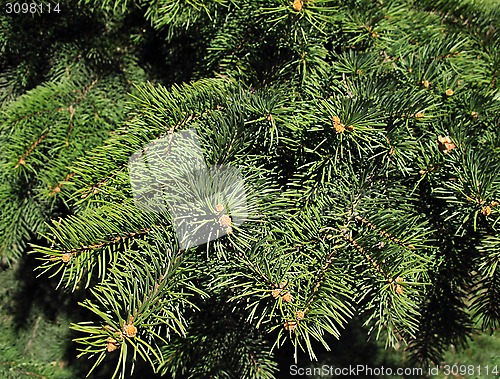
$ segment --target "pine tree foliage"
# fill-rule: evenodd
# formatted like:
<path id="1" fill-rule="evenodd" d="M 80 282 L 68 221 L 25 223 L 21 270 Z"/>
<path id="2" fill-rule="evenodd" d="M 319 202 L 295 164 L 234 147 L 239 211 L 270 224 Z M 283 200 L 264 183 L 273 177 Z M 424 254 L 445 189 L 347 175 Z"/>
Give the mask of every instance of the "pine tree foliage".
<path id="1" fill-rule="evenodd" d="M 32 233 L 38 235 L 31 245 L 41 261 L 39 272 L 57 277 L 66 290 L 91 287 L 91 295 L 82 303 L 96 318 L 71 325 L 80 334 L 81 356 L 92 358 L 93 370 L 109 358 L 117 364 L 114 376 L 125 377 L 141 360 L 160 373 L 182 378 L 277 378 L 273 353 L 288 341 L 314 359 L 317 341 L 328 349 L 325 334 L 338 337 L 353 315 L 361 316 L 372 335 L 389 346 L 406 345 L 414 362 L 439 361 L 446 345 L 465 345 L 477 318 L 485 329 L 499 327 L 498 223 L 500 219 L 499 47 L 500 8 L 493 3 L 445 0 L 416 2 L 351 0 L 197 1 L 84 1 L 80 3 L 117 25 L 140 13 L 164 40 L 161 46 L 180 52 L 179 41 L 193 41 L 195 59 L 188 64 L 193 82 L 169 86 L 143 82 L 138 65 L 144 34 L 134 28 L 128 35 L 134 46 L 118 69 L 103 72 L 81 63 L 53 70 L 53 78 L 3 107 L 1 137 L 5 150 L 1 180 L 2 216 L 2 255 L 17 256 Z M 132 171 L 130 161 L 134 155 L 145 159 L 146 170 Z M 106 56 L 110 46 L 98 43 L 88 58 Z M 197 135 L 175 151 L 172 141 L 180 135 Z M 164 83 L 183 75 L 180 67 L 164 74 Z M 130 77 L 136 86 L 125 103 Z"/>
<path id="2" fill-rule="evenodd" d="M 112 28 L 103 36 L 86 36 L 76 35 L 72 40 L 61 42 L 61 34 L 75 26 L 85 27 L 91 22 L 96 29 L 100 24 L 89 20 L 89 15 L 77 10 L 70 14 L 62 25 L 55 26 L 51 23 L 41 47 L 55 43 L 47 51 L 39 52 L 36 39 L 30 39 L 31 26 L 21 31 L 17 30 L 26 20 L 16 21 L 2 15 L 8 25 L 4 48 L 14 60 L 24 59 L 23 62 L 4 62 L 8 65 L 17 63 L 17 67 L 6 69 L 6 74 L 24 65 L 37 72 L 23 78 L 11 77 L 1 98 L 5 100 L 1 115 L 0 138 L 4 151 L 1 159 L 2 171 L 0 175 L 0 197 L 2 201 L 2 222 L 0 226 L 0 254 L 3 260 L 11 260 L 18 257 L 26 248 L 26 241 L 37 233 L 44 233 L 45 227 L 44 222 L 69 212 L 64 199 L 72 192 L 68 188 L 68 180 L 74 175 L 69 168 L 73 161 L 87 150 L 101 143 L 125 118 L 124 103 L 133 81 L 144 80 L 144 70 L 138 65 L 136 56 L 113 55 L 111 49 L 123 49 L 124 40 L 118 39 L 111 43 L 119 32 L 119 27 Z M 33 47 L 31 54 L 17 53 L 19 40 L 29 39 Z M 44 55 L 48 62 L 41 62 L 37 54 Z M 42 76 L 45 75 L 46 82 L 36 85 Z M 40 17 L 42 26 L 47 23 L 46 18 Z M 81 46 L 84 42 L 86 51 L 81 52 Z M 17 91 L 20 82 L 25 83 Z"/>
<path id="3" fill-rule="evenodd" d="M 55 216 L 64 209 L 64 199 L 70 191 L 66 186 L 73 173 L 67 168 L 83 151 L 100 144 L 124 117 L 119 98 L 124 101 L 127 88 L 125 77 L 99 77 L 80 65 L 70 68 L 59 78 L 32 90 L 4 108 L 2 120 L 2 143 L 5 147 L 2 162 L 3 167 L 1 196 L 6 206 L 2 211 L 2 241 L 1 254 L 8 258 L 17 256 L 22 252 L 31 233 L 44 233 L 44 220 Z"/>
<path id="4" fill-rule="evenodd" d="M 0 377 L 10 379 L 43 378 L 65 379 L 71 375 L 71 371 L 66 366 L 61 352 L 70 339 L 68 335 L 67 320 L 52 312 L 56 309 L 60 309 L 66 306 L 66 302 L 57 302 L 57 305 L 43 309 L 42 305 L 46 299 L 52 304 L 54 304 L 53 294 L 50 290 L 51 286 L 47 285 L 45 289 L 34 277 L 25 274 L 24 281 L 20 281 L 15 277 L 22 273 L 28 273 L 34 268 L 18 261 L 15 269 L 0 270 L 0 315 L 4 330 L 0 337 L 0 354 L 2 358 L 0 362 Z M 37 288 L 30 286 L 36 280 Z"/>

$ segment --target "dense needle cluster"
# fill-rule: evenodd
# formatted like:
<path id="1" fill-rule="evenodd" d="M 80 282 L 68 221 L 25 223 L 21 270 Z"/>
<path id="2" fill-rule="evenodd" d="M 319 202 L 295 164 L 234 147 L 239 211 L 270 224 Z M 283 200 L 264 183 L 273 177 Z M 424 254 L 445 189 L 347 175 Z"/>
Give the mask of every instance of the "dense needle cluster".
<path id="1" fill-rule="evenodd" d="M 110 376 L 125 378 L 141 364 L 163 376 L 281 378 L 274 352 L 292 342 L 299 356 L 314 357 L 331 338 L 340 338 L 347 323 L 356 318 L 388 348 L 403 346 L 413 364 L 439 363 L 447 346 L 465 344 L 475 321 L 487 330 L 500 326 L 499 206 L 500 192 L 500 91 L 500 5 L 490 0 L 422 0 L 418 2 L 355 0 L 207 0 L 179 1 L 67 0 L 60 15 L 0 15 L 0 145 L 0 254 L 3 265 L 13 264 L 31 252 L 37 259 L 37 274 L 57 278 L 61 292 L 85 291 L 79 300 L 89 319 L 72 324 L 82 356 L 91 357 L 89 369 L 100 371 L 112 365 Z M 193 160 L 179 158 L 169 141 L 191 134 L 195 137 L 183 141 L 195 151 Z"/>

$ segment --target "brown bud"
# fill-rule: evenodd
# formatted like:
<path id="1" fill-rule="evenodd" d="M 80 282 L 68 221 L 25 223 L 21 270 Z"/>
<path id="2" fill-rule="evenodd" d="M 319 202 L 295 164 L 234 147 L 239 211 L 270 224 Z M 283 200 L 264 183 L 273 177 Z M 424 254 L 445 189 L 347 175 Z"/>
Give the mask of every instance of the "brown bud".
<path id="1" fill-rule="evenodd" d="M 133 324 L 129 323 L 130 324 L 126 324 L 123 329 L 124 335 L 130 338 L 131 338 L 135 337 L 137 333 L 137 329 Z"/>
<path id="2" fill-rule="evenodd" d="M 286 302 L 291 302 L 293 299 L 291 294 L 289 293 L 291 292 L 285 292 L 282 296 L 282 300 Z"/>
<path id="3" fill-rule="evenodd" d="M 297 326 L 297 322 L 295 321 L 286 321 L 284 324 L 284 326 L 285 330 L 289 331 L 293 331 Z"/>
<path id="4" fill-rule="evenodd" d="M 344 132 L 345 128 L 342 124 L 334 124 L 334 128 L 337 134 L 341 134 L 340 133 Z"/>
<path id="5" fill-rule="evenodd" d="M 293 9 L 298 12 L 300 12 L 302 10 L 303 6 L 303 1 L 301 0 L 294 0 L 293 3 Z"/>
<path id="6" fill-rule="evenodd" d="M 344 132 L 345 128 L 345 127 L 341 122 L 339 117 L 337 116 L 332 116 L 333 126 L 337 134 Z"/>
<path id="7" fill-rule="evenodd" d="M 221 227 L 226 228 L 230 226 L 232 221 L 230 216 L 228 215 L 222 215 L 219 219 L 219 223 Z"/>
<path id="8" fill-rule="evenodd" d="M 443 137 L 444 136 L 439 136 L 438 139 L 438 146 L 439 150 L 445 153 L 447 153 L 452 150 L 456 148 L 456 145 L 454 144 L 449 136 Z"/>
<path id="9" fill-rule="evenodd" d="M 396 284 L 395 288 L 395 292 L 400 295 L 403 294 L 403 288 L 400 284 Z"/>
<path id="10" fill-rule="evenodd" d="M 117 341 L 113 338 L 108 336 L 106 346 L 108 352 L 111 352 L 116 350 L 117 348 Z"/>
<path id="11" fill-rule="evenodd" d="M 72 254 L 70 253 L 66 253 L 62 255 L 61 260 L 65 263 L 69 262 L 71 260 L 72 256 Z"/>

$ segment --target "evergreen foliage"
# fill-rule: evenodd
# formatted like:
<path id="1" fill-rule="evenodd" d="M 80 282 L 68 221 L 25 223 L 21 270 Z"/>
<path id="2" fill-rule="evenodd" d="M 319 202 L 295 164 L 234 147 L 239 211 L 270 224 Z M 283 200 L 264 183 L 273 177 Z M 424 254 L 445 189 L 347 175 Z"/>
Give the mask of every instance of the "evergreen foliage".
<path id="1" fill-rule="evenodd" d="M 65 357 L 61 354 L 69 340 L 67 324 L 61 317 L 54 312 L 54 307 L 44 307 L 44 301 L 37 301 L 37 295 L 41 299 L 53 301 L 54 297 L 50 290 L 50 286 L 42 286 L 38 283 L 39 289 L 34 291 L 32 286 L 34 280 L 21 280 L 17 276 L 22 273 L 29 274 L 29 270 L 33 270 L 33 266 L 20 261 L 16 262 L 16 270 L 0 270 L 0 281 L 1 285 L 0 298 L 0 317 L 4 330 L 0 337 L 0 374 L 2 378 L 13 379 L 38 378 L 46 378 L 65 379 L 71 376 L 71 372 L 65 365 Z"/>
<path id="2" fill-rule="evenodd" d="M 109 361 L 114 377 L 128 377 L 136 365 L 146 363 L 156 372 L 176 378 L 277 378 L 276 352 L 291 341 L 297 359 L 303 350 L 313 361 L 320 345 L 328 349 L 328 336 L 340 337 L 349 320 L 359 317 L 372 335 L 389 347 L 406 346 L 413 365 L 440 361 L 449 344 L 465 346 L 478 321 L 482 329 L 497 329 L 500 321 L 500 237 L 500 94 L 497 81 L 500 70 L 500 6 L 494 2 L 463 0 L 384 1 L 288 0 L 99 1 L 61 2 L 62 13 L 50 21 L 50 15 L 35 15 L 47 33 L 49 65 L 20 47 L 29 30 L 12 39 L 11 35 L 30 15 L 2 16 L 2 74 L 0 141 L 2 147 L 0 253 L 6 261 L 15 261 L 29 246 L 40 262 L 36 272 L 56 278 L 62 291 L 86 290 L 81 304 L 89 319 L 73 321 L 81 356 L 92 358 L 92 371 Z M 103 32 L 79 32 L 61 40 L 60 32 L 83 25 L 94 25 Z M 173 140 L 191 132 L 198 136 L 173 150 Z M 130 168 L 133 155 L 148 159 L 141 172 Z"/>

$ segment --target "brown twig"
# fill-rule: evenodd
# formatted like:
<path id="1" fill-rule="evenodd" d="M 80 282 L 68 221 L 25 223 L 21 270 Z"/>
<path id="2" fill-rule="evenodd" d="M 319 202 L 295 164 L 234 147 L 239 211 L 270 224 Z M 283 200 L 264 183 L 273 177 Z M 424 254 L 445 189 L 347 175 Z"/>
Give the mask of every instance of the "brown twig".
<path id="1" fill-rule="evenodd" d="M 400 240 L 385 230 L 378 227 L 365 218 L 362 217 L 358 215 L 354 218 L 358 221 L 359 221 L 368 226 L 373 230 L 376 231 L 382 236 L 403 247 L 410 249 L 414 249 L 414 245 L 404 243 Z"/>

